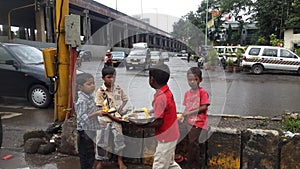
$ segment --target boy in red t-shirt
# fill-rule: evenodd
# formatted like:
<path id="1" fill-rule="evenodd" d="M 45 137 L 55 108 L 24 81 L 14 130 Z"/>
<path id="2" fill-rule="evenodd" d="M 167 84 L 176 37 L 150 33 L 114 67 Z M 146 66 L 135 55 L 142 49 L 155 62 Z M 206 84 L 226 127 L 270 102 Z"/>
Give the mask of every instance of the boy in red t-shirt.
<path id="1" fill-rule="evenodd" d="M 209 96 L 206 90 L 199 86 L 202 79 L 202 71 L 197 67 L 191 67 L 187 72 L 187 79 L 188 83 L 191 89 L 185 92 L 183 104 L 185 106 L 185 110 L 182 115 L 182 119 L 179 120 L 183 121 L 185 118 L 187 123 L 187 128 L 189 129 L 188 138 L 189 142 L 188 149 L 188 164 L 191 169 L 199 169 L 205 167 L 205 144 L 207 133 L 208 127 L 207 122 L 207 118 L 208 106 L 210 105 Z"/>
<path id="2" fill-rule="evenodd" d="M 170 169 L 168 168 L 177 169 L 182 169 L 174 160 L 177 141 L 180 137 L 178 123 L 176 113 L 176 107 L 174 99 L 172 93 L 167 84 L 170 76 L 170 71 L 168 66 L 164 64 L 157 64 L 149 69 L 149 85 L 156 90 L 152 104 L 154 113 L 155 121 L 151 123 L 141 126 L 144 127 L 151 128 L 155 128 L 155 135 L 158 142 L 154 156 L 153 169 Z"/>

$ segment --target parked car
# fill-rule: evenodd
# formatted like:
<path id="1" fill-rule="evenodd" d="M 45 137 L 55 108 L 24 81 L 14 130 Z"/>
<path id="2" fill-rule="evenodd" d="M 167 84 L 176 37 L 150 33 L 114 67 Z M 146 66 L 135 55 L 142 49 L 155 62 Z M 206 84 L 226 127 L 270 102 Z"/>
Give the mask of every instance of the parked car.
<path id="1" fill-rule="evenodd" d="M 92 55 L 91 51 L 82 50 L 79 52 L 79 56 L 82 60 L 83 61 L 91 61 L 92 59 Z"/>
<path id="2" fill-rule="evenodd" d="M 128 56 L 127 58 L 126 56 L 125 62 L 126 70 L 129 70 L 131 66 L 134 69 L 138 67 L 142 68 L 144 70 L 149 69 L 149 68 L 151 64 L 151 59 L 150 61 L 151 56 L 150 55 L 150 51 L 148 47 L 147 48 L 147 43 L 136 43 L 138 44 L 133 44 L 133 47 L 130 52 Z"/>
<path id="3" fill-rule="evenodd" d="M 112 55 L 112 63 L 114 67 L 117 67 L 121 65 L 124 65 L 125 60 L 124 60 L 126 57 L 126 53 L 122 51 L 113 51 L 109 53 L 113 54 Z"/>
<path id="4" fill-rule="evenodd" d="M 282 47 L 270 46 L 253 46 L 249 45 L 243 57 L 242 66 L 244 70 L 251 70 L 252 73 L 256 74 L 260 74 L 265 70 L 275 70 L 292 71 L 297 72 L 299 76 L 300 74 L 300 57 L 291 51 L 287 49 Z"/>
<path id="5" fill-rule="evenodd" d="M 0 148 L 1 150 L 3 139 L 3 132 L 2 119 L 0 114 Z"/>
<path id="6" fill-rule="evenodd" d="M 163 61 L 161 54 L 161 52 L 159 51 L 152 51 L 150 52 L 151 58 L 151 64 L 156 64 L 164 62 Z"/>
<path id="7" fill-rule="evenodd" d="M 27 98 L 30 103 L 34 106 L 40 108 L 47 108 L 53 99 L 53 97 L 49 91 L 50 81 L 45 75 L 42 51 L 38 50 L 37 48 L 25 45 L 20 44 L 4 43 L 0 43 L 0 75 L 1 79 L 0 88 L 0 96 L 19 97 Z"/>
<path id="8" fill-rule="evenodd" d="M 219 58 L 219 60 L 223 59 L 227 60 L 225 61 L 231 60 L 235 62 L 237 62 L 237 53 L 242 53 L 242 55 L 245 51 L 245 47 L 239 46 L 213 46 L 213 48 L 217 51 Z"/>
<path id="9" fill-rule="evenodd" d="M 169 61 L 169 52 L 162 52 L 161 54 L 164 61 Z"/>

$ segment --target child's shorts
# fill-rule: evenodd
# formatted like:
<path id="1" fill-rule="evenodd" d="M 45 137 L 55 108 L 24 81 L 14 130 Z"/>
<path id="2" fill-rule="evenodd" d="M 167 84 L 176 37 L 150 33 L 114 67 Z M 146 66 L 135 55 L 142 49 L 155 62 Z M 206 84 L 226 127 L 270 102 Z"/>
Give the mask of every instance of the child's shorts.
<path id="1" fill-rule="evenodd" d="M 97 131 L 96 140 L 96 144 L 97 148 L 96 149 L 96 153 L 95 158 L 98 160 L 106 160 L 108 159 L 107 154 L 109 153 L 105 152 L 108 150 L 109 144 L 109 138 L 111 133 L 112 133 L 114 145 L 113 146 L 114 148 L 112 152 L 110 153 L 118 153 L 123 149 L 125 148 L 124 138 L 123 134 L 116 130 L 113 123 L 107 123 L 106 126 Z"/>

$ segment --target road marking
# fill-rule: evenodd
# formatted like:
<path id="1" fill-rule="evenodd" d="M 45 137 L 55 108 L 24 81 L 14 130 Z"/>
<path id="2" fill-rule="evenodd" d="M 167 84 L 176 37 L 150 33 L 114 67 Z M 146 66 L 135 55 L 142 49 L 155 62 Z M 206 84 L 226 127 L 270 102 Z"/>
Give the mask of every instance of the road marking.
<path id="1" fill-rule="evenodd" d="M 23 113 L 9 112 L 0 112 L 1 118 L 2 119 L 7 119 L 15 117 L 23 115 L 21 114 Z"/>

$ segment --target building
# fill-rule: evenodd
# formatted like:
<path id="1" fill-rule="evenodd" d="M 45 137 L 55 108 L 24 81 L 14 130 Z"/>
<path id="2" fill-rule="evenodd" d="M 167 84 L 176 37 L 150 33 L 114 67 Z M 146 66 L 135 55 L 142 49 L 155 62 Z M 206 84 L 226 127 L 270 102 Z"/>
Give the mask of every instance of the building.
<path id="1" fill-rule="evenodd" d="M 296 48 L 300 48 L 300 28 L 286 28 L 284 32 L 284 47 L 292 50 Z"/>

